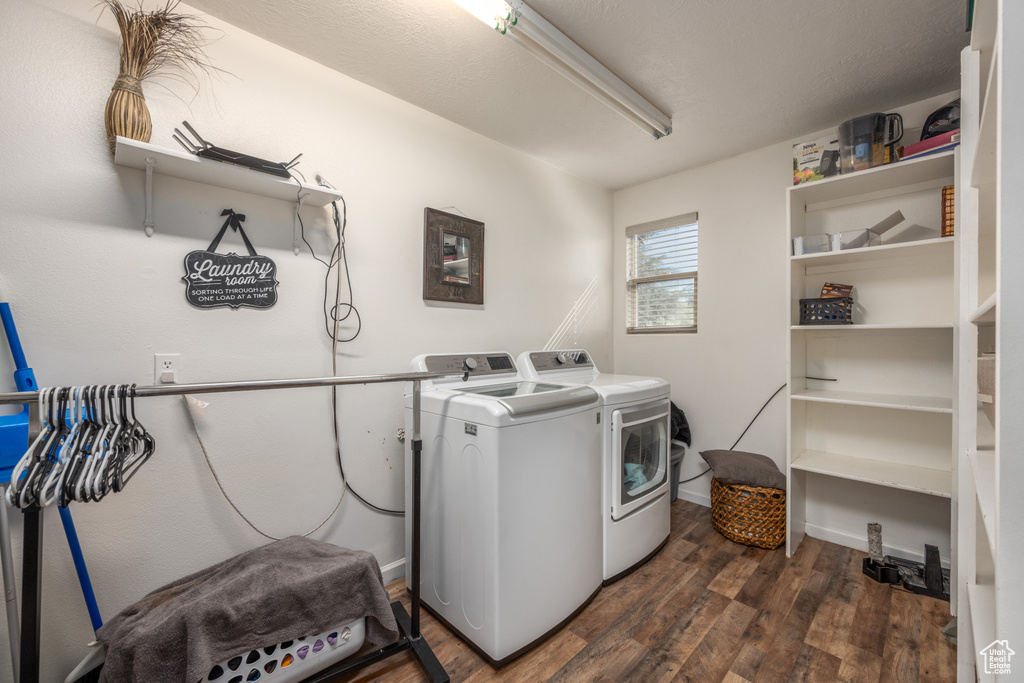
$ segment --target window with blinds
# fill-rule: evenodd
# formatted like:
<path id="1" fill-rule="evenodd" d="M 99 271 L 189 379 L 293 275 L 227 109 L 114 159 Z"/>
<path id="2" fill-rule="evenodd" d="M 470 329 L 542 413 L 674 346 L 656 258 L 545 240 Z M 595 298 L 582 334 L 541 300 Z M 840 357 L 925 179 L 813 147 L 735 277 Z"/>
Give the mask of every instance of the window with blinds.
<path id="1" fill-rule="evenodd" d="M 627 228 L 627 333 L 662 332 L 695 332 L 697 327 L 698 223 L 697 212 Z"/>

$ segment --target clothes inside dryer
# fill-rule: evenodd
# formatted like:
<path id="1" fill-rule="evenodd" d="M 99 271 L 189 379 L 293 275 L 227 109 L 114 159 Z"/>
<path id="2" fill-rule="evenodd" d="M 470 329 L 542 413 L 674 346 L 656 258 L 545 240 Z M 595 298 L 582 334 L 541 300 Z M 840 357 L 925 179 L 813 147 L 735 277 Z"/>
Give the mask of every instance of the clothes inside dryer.
<path id="1" fill-rule="evenodd" d="M 625 499 L 634 498 L 659 485 L 665 480 L 666 470 L 664 459 L 664 451 L 666 440 L 663 421 L 627 426 L 623 428 L 622 481 L 622 494 Z"/>

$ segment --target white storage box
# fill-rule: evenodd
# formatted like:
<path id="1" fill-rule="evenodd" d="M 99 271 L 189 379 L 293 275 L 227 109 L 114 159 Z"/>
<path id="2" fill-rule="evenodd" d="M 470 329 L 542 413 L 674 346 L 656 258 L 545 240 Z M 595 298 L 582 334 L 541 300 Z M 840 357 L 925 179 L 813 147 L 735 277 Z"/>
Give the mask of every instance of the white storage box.
<path id="1" fill-rule="evenodd" d="M 868 229 L 859 229 L 857 230 L 851 230 L 830 234 L 830 250 L 835 251 L 846 250 L 881 245 L 881 236 L 872 230 Z"/>
<path id="2" fill-rule="evenodd" d="M 819 234 L 817 235 L 811 235 L 801 236 L 793 238 L 793 255 L 796 256 L 830 251 L 830 236 L 826 234 Z"/>

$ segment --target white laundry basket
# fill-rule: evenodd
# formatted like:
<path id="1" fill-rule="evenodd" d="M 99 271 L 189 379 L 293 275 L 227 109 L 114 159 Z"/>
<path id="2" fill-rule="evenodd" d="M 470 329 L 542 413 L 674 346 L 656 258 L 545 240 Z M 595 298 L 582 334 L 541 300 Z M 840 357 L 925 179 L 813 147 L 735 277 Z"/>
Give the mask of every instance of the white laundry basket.
<path id="1" fill-rule="evenodd" d="M 233 657 L 213 667 L 201 683 L 248 683 L 254 681 L 264 681 L 268 683 L 283 683 L 301 680 L 353 654 L 361 648 L 365 638 L 365 619 L 361 618 L 350 623 L 320 634 L 257 649 Z"/>

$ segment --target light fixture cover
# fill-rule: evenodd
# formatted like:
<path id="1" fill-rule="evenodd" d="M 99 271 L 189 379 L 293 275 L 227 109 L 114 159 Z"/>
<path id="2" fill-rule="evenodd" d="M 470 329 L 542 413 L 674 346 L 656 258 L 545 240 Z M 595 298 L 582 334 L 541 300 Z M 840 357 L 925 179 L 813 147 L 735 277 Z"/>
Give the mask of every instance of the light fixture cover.
<path id="1" fill-rule="evenodd" d="M 564 34 L 520 0 L 453 0 L 459 5 L 501 33 L 506 34 L 549 66 L 650 134 L 656 139 L 672 133 L 671 118 L 603 65 Z"/>

